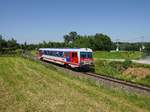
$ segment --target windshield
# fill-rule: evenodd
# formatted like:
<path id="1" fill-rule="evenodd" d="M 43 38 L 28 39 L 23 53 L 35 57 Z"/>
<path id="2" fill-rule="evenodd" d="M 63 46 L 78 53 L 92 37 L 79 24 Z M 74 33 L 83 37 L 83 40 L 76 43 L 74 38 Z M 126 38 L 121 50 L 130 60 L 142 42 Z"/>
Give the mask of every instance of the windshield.
<path id="1" fill-rule="evenodd" d="M 80 58 L 92 58 L 92 52 L 80 52 Z"/>

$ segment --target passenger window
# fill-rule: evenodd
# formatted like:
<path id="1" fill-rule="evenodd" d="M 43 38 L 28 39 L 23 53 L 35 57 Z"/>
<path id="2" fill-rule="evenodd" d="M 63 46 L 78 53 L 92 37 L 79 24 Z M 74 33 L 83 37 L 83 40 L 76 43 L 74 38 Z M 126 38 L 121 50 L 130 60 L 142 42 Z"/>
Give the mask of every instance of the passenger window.
<path id="1" fill-rule="evenodd" d="M 65 52 L 64 55 L 65 57 L 69 57 L 70 56 L 70 52 Z"/>
<path id="2" fill-rule="evenodd" d="M 63 52 L 59 52 L 59 56 L 62 57 L 63 57 Z"/>
<path id="3" fill-rule="evenodd" d="M 58 58 L 59 56 L 59 52 L 56 52 L 55 56 L 56 55 Z"/>
<path id="4" fill-rule="evenodd" d="M 44 54 L 47 55 L 47 51 L 44 51 Z"/>
<path id="5" fill-rule="evenodd" d="M 54 50 L 52 55 L 55 56 L 56 56 L 56 50 L 55 52 Z"/>
<path id="6" fill-rule="evenodd" d="M 52 51 L 49 51 L 49 55 L 52 56 Z"/>

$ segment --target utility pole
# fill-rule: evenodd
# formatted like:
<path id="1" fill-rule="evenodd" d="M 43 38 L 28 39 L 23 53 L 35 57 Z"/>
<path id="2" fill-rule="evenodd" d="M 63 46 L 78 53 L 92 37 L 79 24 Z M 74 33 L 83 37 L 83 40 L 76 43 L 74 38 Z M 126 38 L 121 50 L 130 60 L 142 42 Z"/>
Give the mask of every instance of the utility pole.
<path id="1" fill-rule="evenodd" d="M 119 39 L 116 39 L 116 47 L 117 45 L 116 50 L 117 51 L 119 51 Z"/>
<path id="2" fill-rule="evenodd" d="M 141 36 L 141 47 L 140 51 L 143 51 L 145 49 L 144 42 L 144 36 Z"/>

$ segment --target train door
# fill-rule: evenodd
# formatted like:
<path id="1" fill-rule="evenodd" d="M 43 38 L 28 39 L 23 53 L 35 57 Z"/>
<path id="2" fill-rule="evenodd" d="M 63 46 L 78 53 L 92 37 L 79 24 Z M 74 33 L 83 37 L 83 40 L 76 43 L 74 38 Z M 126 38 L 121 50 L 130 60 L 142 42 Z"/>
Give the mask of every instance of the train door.
<path id="1" fill-rule="evenodd" d="M 78 63 L 78 56 L 77 52 L 72 52 L 72 63 Z"/>
<path id="2" fill-rule="evenodd" d="M 66 58 L 66 62 L 71 62 L 70 56 L 71 54 L 71 52 L 64 52 L 64 57 Z"/>

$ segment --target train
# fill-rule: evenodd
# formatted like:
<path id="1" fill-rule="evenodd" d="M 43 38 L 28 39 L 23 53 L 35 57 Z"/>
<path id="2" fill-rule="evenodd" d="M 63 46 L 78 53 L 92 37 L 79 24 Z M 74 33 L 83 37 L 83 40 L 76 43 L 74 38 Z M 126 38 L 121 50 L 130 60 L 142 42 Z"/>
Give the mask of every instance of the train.
<path id="1" fill-rule="evenodd" d="M 88 48 L 40 48 L 38 51 L 38 59 L 50 62 L 55 63 L 62 65 L 66 67 L 74 68 L 79 70 L 83 70 L 94 71 L 94 66 L 93 53 L 92 49 Z"/>

